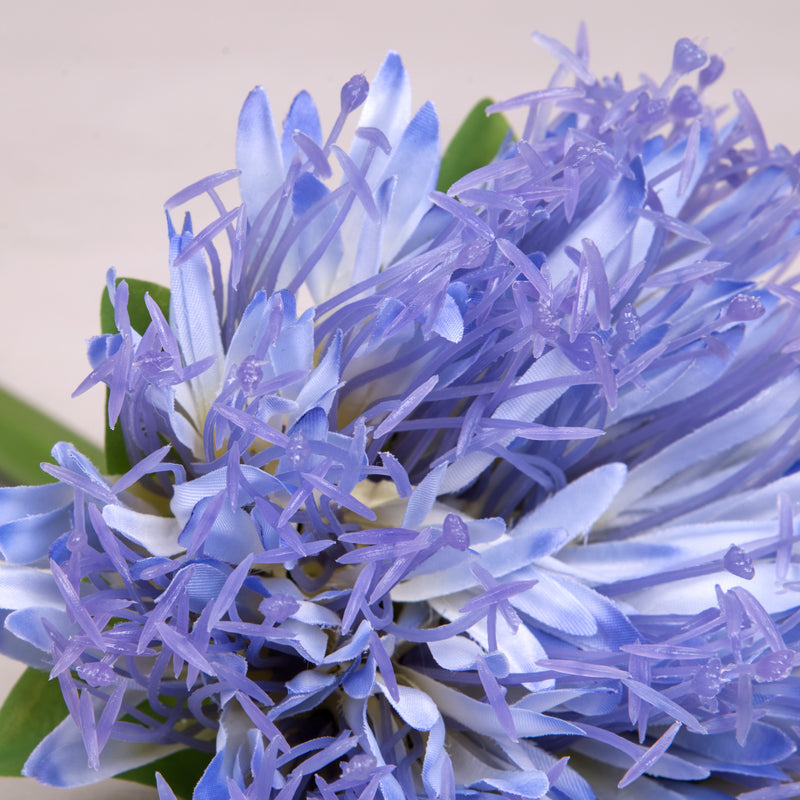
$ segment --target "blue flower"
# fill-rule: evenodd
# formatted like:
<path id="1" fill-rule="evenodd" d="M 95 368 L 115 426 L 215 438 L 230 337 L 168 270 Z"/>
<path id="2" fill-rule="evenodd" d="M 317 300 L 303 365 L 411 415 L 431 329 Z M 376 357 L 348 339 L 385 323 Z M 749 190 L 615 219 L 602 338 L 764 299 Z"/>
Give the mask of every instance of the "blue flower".
<path id="1" fill-rule="evenodd" d="M 411 116 L 408 80 L 399 58 L 390 53 L 371 86 L 359 75 L 343 87 L 340 114 L 326 139 L 309 95 L 296 97 L 279 138 L 263 89 L 249 94 L 239 119 L 236 171 L 205 178 L 167 201 L 171 290 L 168 316 L 146 295 L 147 325 L 138 331 L 129 318 L 130 285 L 107 278 L 117 331 L 90 342 L 91 373 L 80 389 L 106 383 L 110 424 L 121 426 L 131 469 L 105 478 L 68 444 L 55 446 L 52 486 L 0 490 L 0 605 L 6 611 L 3 650 L 47 669 L 59 680 L 70 715 L 29 757 L 25 773 L 56 785 L 81 785 L 189 747 L 210 755 L 194 797 L 289 798 L 602 798 L 630 785 L 634 796 L 727 798 L 750 788 L 761 798 L 787 797 L 796 789 L 798 622 L 795 505 L 800 499 L 799 297 L 788 269 L 798 243 L 797 163 L 784 148 L 770 149 L 746 97 L 736 92 L 737 116 L 723 124 L 702 98 L 723 67 L 686 38 L 678 41 L 668 78 L 626 90 L 620 80 L 592 76 L 583 31 L 574 52 L 544 35 L 534 37 L 561 62 L 550 86 L 493 105 L 492 112 L 520 109 L 528 116 L 518 139 L 508 136 L 494 160 L 437 192 L 438 124 L 430 103 Z M 168 213 L 205 193 L 218 215 L 205 229 L 175 231 Z M 349 114 L 364 105 L 350 152 L 335 144 Z M 216 188 L 238 176 L 243 203 L 229 211 Z M 174 796 L 159 775 L 160 797 Z"/>

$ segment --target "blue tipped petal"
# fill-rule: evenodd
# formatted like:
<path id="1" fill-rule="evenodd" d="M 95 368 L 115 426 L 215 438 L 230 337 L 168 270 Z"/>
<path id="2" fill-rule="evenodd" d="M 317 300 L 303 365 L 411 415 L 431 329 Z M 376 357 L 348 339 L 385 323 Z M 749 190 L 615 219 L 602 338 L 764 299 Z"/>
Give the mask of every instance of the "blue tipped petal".
<path id="1" fill-rule="evenodd" d="M 301 91 L 295 98 L 284 121 L 281 142 L 281 151 L 284 165 L 288 166 L 299 149 L 293 139 L 293 135 L 297 132 L 304 134 L 320 147 L 322 146 L 322 131 L 318 113 L 315 103 L 307 91 Z"/>
<path id="2" fill-rule="evenodd" d="M 396 175 L 398 179 L 393 195 L 384 233 L 384 251 L 386 262 L 390 263 L 430 207 L 429 194 L 435 187 L 439 168 L 439 128 L 437 115 L 432 103 L 425 103 L 408 125 L 393 152 L 385 171 L 384 176 Z"/>
<path id="3" fill-rule="evenodd" d="M 397 144 L 411 116 L 411 95 L 410 80 L 400 57 L 396 52 L 389 52 L 370 85 L 368 95 L 359 119 L 359 126 L 365 128 L 376 128 L 383 132 L 392 148 Z M 367 147 L 365 140 L 356 139 L 350 151 L 350 156 L 356 164 L 360 164 Z M 376 158 L 370 169 L 369 176 L 376 176 L 382 173 L 388 156 L 383 155 Z"/>
<path id="4" fill-rule="evenodd" d="M 239 182 L 242 198 L 247 209 L 248 219 L 252 225 L 267 202 L 282 183 L 284 172 L 283 158 L 268 99 L 263 87 L 257 86 L 250 93 L 245 101 L 239 116 L 236 146 L 236 165 L 240 171 Z"/>

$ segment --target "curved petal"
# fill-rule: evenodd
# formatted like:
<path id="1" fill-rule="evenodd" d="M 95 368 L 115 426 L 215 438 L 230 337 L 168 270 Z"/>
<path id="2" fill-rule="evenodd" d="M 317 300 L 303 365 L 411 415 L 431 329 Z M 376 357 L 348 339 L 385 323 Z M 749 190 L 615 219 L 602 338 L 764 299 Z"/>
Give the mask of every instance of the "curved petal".
<path id="1" fill-rule="evenodd" d="M 126 742 L 110 739 L 100 755 L 99 769 L 89 767 L 80 730 L 71 718 L 67 717 L 35 748 L 25 763 L 22 774 L 47 785 L 63 788 L 89 785 L 163 758 L 182 749 L 179 745 L 166 746 L 149 743 Z"/>
<path id="2" fill-rule="evenodd" d="M 6 523 L 0 526 L 0 552 L 7 561 L 18 564 L 28 564 L 46 557 L 51 546 L 59 537 L 70 530 L 72 514 L 70 507 L 65 507 L 41 514 L 33 514 Z"/>

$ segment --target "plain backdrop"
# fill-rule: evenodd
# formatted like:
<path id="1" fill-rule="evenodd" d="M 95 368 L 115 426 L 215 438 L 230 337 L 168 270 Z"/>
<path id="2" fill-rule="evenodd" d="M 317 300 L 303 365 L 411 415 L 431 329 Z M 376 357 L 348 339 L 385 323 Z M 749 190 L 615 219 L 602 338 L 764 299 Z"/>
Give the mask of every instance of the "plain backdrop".
<path id="1" fill-rule="evenodd" d="M 643 71 L 661 80 L 669 70 L 674 40 L 685 35 L 723 57 L 729 67 L 711 97 L 719 104 L 727 103 L 733 88 L 743 89 L 760 115 L 769 141 L 800 149 L 800 105 L 797 101 L 796 41 L 800 12 L 796 0 L 631 2 L 610 0 L 604 2 L 431 0 L 310 2 L 255 2 L 251 0 L 139 0 L 130 3 L 105 0 L 28 0 L 24 3 L 3 0 L 0 48 L 0 381 L 94 440 L 101 441 L 103 393 L 99 388 L 73 401 L 69 395 L 88 372 L 84 341 L 98 332 L 98 301 L 107 268 L 115 265 L 119 274 L 168 283 L 163 200 L 199 177 L 234 166 L 234 138 L 239 107 L 253 84 L 264 84 L 279 123 L 297 90 L 308 89 L 317 100 L 325 130 L 336 118 L 340 86 L 356 72 L 371 78 L 388 49 L 399 50 L 411 75 L 415 108 L 430 98 L 437 106 L 445 143 L 470 107 L 483 95 L 501 99 L 545 85 L 555 61 L 531 43 L 528 35 L 536 29 L 572 45 L 581 18 L 588 23 L 593 71 L 598 75 L 620 73 L 631 87 Z M 154 798 L 156 791 L 111 781 L 81 790 L 57 791 L 20 779 L 1 779 L 0 796 L 7 798 Z M 4 697 L 22 667 L 0 657 L 0 698 Z"/>

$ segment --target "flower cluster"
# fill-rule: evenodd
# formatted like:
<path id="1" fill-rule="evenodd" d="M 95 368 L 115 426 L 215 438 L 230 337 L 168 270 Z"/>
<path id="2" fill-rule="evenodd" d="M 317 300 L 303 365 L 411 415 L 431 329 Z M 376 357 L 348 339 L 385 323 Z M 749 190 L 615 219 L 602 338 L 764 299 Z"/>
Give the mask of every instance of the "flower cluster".
<path id="1" fill-rule="evenodd" d="M 582 32 L 574 52 L 543 35 L 535 36 L 560 62 L 549 86 L 493 105 L 490 114 L 522 109 L 526 119 L 517 139 L 510 132 L 492 162 L 435 191 L 440 162 L 437 115 L 429 102 L 412 115 L 408 77 L 397 54 L 389 54 L 372 83 L 357 75 L 342 88 L 340 113 L 326 138 L 309 94 L 298 94 L 278 135 L 264 90 L 251 92 L 238 119 L 237 169 L 202 180 L 169 199 L 170 285 L 168 305 L 110 273 L 107 285 L 116 330 L 90 342 L 91 373 L 79 390 L 105 383 L 110 426 L 122 432 L 129 470 L 107 477 L 67 443 L 55 446 L 48 485 L 0 490 L 0 607 L 4 616 L 3 651 L 49 671 L 59 681 L 70 715 L 32 752 L 24 772 L 53 785 L 82 785 L 191 747 L 210 755 L 194 797 L 339 800 L 538 798 L 589 800 L 631 785 L 630 797 L 777 800 L 798 794 L 800 707 L 800 582 L 793 514 L 800 499 L 800 295 L 788 267 L 800 243 L 797 160 L 784 148 L 770 149 L 747 98 L 735 92 L 736 114 L 727 121 L 702 100 L 724 65 L 685 38 L 677 42 L 667 79 L 624 89 L 620 79 L 595 79 Z M 195 235 L 189 215 L 179 233 L 170 215 L 205 195 L 215 220 Z M 361 112 L 349 152 L 336 143 L 349 116 Z M 228 210 L 220 188 L 238 177 L 242 203 Z M 159 774 L 160 798 L 175 796 Z M 134 299 L 144 310 L 144 323 L 134 320 Z"/>

